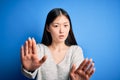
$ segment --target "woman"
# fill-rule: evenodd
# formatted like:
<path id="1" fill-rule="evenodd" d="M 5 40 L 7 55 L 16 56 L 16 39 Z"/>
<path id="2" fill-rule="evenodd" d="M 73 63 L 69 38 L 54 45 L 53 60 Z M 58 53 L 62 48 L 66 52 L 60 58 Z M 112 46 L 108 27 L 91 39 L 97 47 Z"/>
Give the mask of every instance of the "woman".
<path id="1" fill-rule="evenodd" d="M 45 25 L 44 32 L 43 36 L 42 41 L 40 44 L 36 44 L 36 42 L 34 38 L 28 38 L 25 43 L 21 48 L 21 52 L 22 70 L 23 74 L 29 78 L 30 78 L 34 79 L 36 76 L 36 80 L 89 80 L 92 75 L 94 72 L 95 71 L 94 64 L 92 61 L 92 59 L 84 59 L 82 51 L 82 49 L 78 46 L 73 34 L 71 21 L 69 16 L 67 12 L 64 10 L 60 8 L 56 8 L 54 9 L 53 9 L 48 13 Z"/>

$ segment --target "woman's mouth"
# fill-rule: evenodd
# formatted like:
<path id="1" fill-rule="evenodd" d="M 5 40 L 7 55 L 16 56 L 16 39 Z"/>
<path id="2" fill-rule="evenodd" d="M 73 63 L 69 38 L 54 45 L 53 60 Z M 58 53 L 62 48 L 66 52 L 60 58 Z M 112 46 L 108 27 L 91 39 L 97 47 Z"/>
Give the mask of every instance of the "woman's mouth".
<path id="1" fill-rule="evenodd" d="M 59 35 L 59 37 L 60 39 L 64 38 L 64 35 Z"/>

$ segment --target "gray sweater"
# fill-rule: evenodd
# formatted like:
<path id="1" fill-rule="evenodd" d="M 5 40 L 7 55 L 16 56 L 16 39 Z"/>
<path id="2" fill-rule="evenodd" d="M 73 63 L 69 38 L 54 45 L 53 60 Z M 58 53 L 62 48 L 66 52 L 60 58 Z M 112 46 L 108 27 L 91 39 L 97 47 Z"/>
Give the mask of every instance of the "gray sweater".
<path id="1" fill-rule="evenodd" d="M 70 46 L 70 47 L 66 53 L 65 57 L 64 58 L 61 62 L 57 64 L 55 63 L 48 47 L 43 44 L 37 44 L 38 57 L 41 59 L 44 55 L 47 55 L 47 60 L 37 69 L 33 72 L 34 73 L 29 72 L 23 68 L 22 69 L 23 74 L 27 77 L 31 79 L 34 79 L 36 76 L 36 80 L 69 80 L 70 74 L 69 76 L 70 69 L 71 71 L 72 64 L 76 64 L 77 68 L 83 60 L 84 59 L 82 50 L 79 46 L 75 45 Z"/>

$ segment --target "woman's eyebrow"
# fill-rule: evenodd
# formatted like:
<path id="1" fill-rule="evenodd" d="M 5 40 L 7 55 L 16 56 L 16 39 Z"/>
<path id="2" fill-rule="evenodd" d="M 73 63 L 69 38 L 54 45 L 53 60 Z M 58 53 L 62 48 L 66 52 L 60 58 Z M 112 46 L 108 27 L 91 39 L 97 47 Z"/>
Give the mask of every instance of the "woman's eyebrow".
<path id="1" fill-rule="evenodd" d="M 55 22 L 51 23 L 54 24 L 59 24 L 61 23 Z"/>
<path id="2" fill-rule="evenodd" d="M 53 23 L 51 24 L 60 24 L 62 23 L 55 22 Z M 63 22 L 63 24 L 68 24 L 70 22 Z"/>
<path id="3" fill-rule="evenodd" d="M 69 22 L 64 22 L 64 24 L 69 24 Z"/>

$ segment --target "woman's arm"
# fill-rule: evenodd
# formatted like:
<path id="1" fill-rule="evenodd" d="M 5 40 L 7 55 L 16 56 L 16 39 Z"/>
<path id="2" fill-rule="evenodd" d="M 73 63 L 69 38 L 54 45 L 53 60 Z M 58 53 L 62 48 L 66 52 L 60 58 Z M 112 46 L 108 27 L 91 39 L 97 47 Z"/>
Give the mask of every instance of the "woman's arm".
<path id="1" fill-rule="evenodd" d="M 37 69 L 34 71 L 30 72 L 25 69 L 22 67 L 21 66 L 21 70 L 24 75 L 25 76 L 31 79 L 34 79 L 35 78 L 37 73 L 39 69 Z"/>
<path id="2" fill-rule="evenodd" d="M 70 72 L 70 76 L 71 80 L 89 80 L 91 76 L 92 76 L 95 71 L 94 64 L 92 60 L 92 59 L 87 60 L 89 59 L 84 59 L 83 56 L 82 50 L 79 46 L 77 49 L 76 47 L 76 50 L 74 54 L 76 55 L 73 56 L 73 60 L 72 67 Z"/>
<path id="3" fill-rule="evenodd" d="M 39 59 L 37 52 L 38 53 L 36 42 L 34 38 L 31 39 L 30 37 L 28 40 L 27 39 L 25 43 L 21 48 L 21 57 L 22 67 L 22 71 L 24 75 L 30 78 L 34 78 L 36 75 L 39 68 L 46 60 L 46 56 L 43 56 L 42 59 Z"/>

